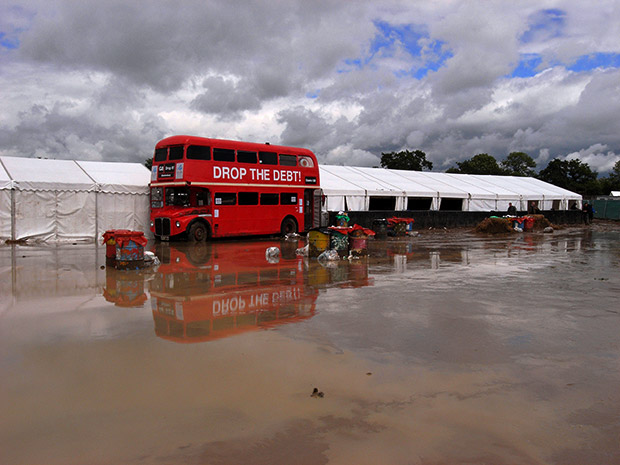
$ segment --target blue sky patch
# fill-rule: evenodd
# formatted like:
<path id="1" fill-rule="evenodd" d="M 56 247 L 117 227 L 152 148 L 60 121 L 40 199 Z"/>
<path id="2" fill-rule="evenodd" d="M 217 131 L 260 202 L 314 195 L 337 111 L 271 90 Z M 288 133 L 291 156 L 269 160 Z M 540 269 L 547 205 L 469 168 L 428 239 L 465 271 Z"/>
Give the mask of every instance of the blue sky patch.
<path id="1" fill-rule="evenodd" d="M 571 71 L 578 72 L 590 71 L 594 69 L 601 68 L 605 69 L 610 68 L 620 68 L 620 53 L 593 53 L 586 55 L 580 56 L 571 64 L 556 62 L 548 64 L 549 67 L 561 66 Z M 506 77 L 523 78 L 535 76 L 541 69 L 539 68 L 542 63 L 542 56 L 539 54 L 522 54 L 518 66 Z"/>
<path id="2" fill-rule="evenodd" d="M 0 32 L 0 47 L 8 49 L 17 49 L 19 46 L 19 40 L 16 38 L 11 38 L 7 36 L 5 32 Z"/>
<path id="3" fill-rule="evenodd" d="M 394 25 L 384 21 L 375 21 L 376 33 L 370 44 L 365 56 L 343 60 L 346 67 L 338 72 L 347 72 L 353 69 L 360 69 L 377 66 L 377 61 L 382 58 L 401 57 L 406 56 L 410 57 L 410 63 L 405 67 L 393 72 L 398 77 L 412 77 L 416 79 L 421 79 L 427 75 L 429 71 L 437 71 L 452 55 L 445 42 L 431 39 L 425 26 L 411 24 L 399 25 Z"/>
<path id="4" fill-rule="evenodd" d="M 537 74 L 539 71 L 538 67 L 542 64 L 542 57 L 538 54 L 530 53 L 532 54 L 521 54 L 519 63 L 513 71 L 508 77 L 517 77 L 522 78 L 527 77 L 531 77 Z"/>
<path id="5" fill-rule="evenodd" d="M 584 55 L 578 58 L 574 63 L 567 67 L 567 69 L 578 72 L 581 71 L 586 71 L 598 68 L 620 68 L 620 53 L 594 53 L 592 54 Z"/>
<path id="6" fill-rule="evenodd" d="M 559 9 L 545 9 L 537 12 L 530 16 L 529 21 L 529 28 L 521 35 L 520 40 L 523 43 L 542 42 L 554 38 L 561 37 L 562 35 L 566 20 L 566 12 Z"/>

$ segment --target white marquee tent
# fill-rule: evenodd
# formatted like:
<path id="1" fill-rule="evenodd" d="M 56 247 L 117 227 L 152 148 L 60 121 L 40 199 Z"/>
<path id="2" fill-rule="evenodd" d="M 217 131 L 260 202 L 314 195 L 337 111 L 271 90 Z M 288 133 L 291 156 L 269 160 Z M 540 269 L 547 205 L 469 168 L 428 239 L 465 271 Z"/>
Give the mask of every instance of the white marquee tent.
<path id="1" fill-rule="evenodd" d="M 97 241 L 107 229 L 127 229 L 138 230 L 149 233 L 149 195 L 148 186 L 151 171 L 139 163 L 113 163 L 7 157 L 0 157 L 0 240 L 75 241 Z"/>
<path id="2" fill-rule="evenodd" d="M 150 171 L 138 163 L 119 163 L 0 157 L 0 240 L 83 241 L 99 240 L 107 229 L 132 229 L 149 234 L 149 191 Z M 320 182 L 325 198 L 323 209 L 327 211 L 364 211 L 376 208 L 378 198 L 380 205 L 391 205 L 390 210 L 402 211 L 422 209 L 419 205 L 426 205 L 428 210 L 505 211 L 511 202 L 521 211 L 527 210 L 528 203 L 534 201 L 541 210 L 567 210 L 574 204 L 580 209 L 582 199 L 580 195 L 533 178 L 501 176 L 472 175 L 396 170 L 373 168 L 320 165 Z"/>
<path id="3" fill-rule="evenodd" d="M 534 178 L 506 176 L 475 175 L 368 168 L 320 165 L 320 182 L 326 200 L 323 208 L 328 211 L 348 210 L 353 211 L 364 211 L 370 209 L 373 199 L 389 198 L 393 200 L 394 210 L 407 210 L 411 199 L 426 199 L 430 210 L 493 211 L 506 211 L 510 202 L 520 211 L 526 211 L 529 203 L 534 201 L 540 210 L 568 210 L 574 203 L 580 209 L 582 199 L 580 195 Z"/>

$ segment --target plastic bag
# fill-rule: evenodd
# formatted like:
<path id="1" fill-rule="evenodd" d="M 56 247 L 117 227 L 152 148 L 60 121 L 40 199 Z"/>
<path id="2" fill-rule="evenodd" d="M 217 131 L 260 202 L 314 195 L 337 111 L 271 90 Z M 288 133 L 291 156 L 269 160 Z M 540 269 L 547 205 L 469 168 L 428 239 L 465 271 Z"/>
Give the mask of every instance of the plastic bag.
<path id="1" fill-rule="evenodd" d="M 266 260 L 270 263 L 278 263 L 279 261 L 280 253 L 280 249 L 276 247 L 269 247 L 268 249 L 267 247 L 265 254 Z"/>
<path id="2" fill-rule="evenodd" d="M 338 260 L 340 259 L 339 255 L 337 251 L 333 249 L 330 249 L 323 252 L 317 257 L 318 261 L 333 261 Z"/>

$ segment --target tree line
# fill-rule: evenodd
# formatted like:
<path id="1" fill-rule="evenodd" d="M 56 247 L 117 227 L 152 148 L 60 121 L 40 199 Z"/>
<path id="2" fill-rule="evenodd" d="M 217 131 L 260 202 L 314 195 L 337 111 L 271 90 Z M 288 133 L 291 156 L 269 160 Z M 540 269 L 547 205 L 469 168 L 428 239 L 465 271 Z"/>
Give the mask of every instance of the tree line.
<path id="1" fill-rule="evenodd" d="M 534 171 L 537 165 L 533 158 L 524 152 L 511 152 L 505 159 L 499 162 L 492 156 L 486 153 L 481 153 L 461 162 L 457 162 L 455 167 L 448 168 L 447 173 L 499 175 L 533 177 L 583 195 L 609 195 L 611 190 L 620 190 L 620 161 L 616 162 L 612 171 L 609 176 L 599 178 L 597 172 L 592 170 L 588 164 L 576 159 L 570 160 L 555 159 L 550 161 L 546 167 L 538 172 Z M 381 166 L 385 168 L 420 171 L 432 171 L 433 165 L 426 157 L 426 153 L 420 150 L 411 151 L 406 151 L 381 153 Z"/>

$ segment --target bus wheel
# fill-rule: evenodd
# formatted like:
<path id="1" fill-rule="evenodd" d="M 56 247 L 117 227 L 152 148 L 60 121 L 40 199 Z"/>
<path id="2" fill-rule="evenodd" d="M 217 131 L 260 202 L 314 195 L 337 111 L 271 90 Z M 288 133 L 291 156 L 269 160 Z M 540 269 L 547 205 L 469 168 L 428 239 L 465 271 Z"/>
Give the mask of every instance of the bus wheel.
<path id="1" fill-rule="evenodd" d="M 297 224 L 295 220 L 291 217 L 287 217 L 282 221 L 281 228 L 281 234 L 283 235 L 295 233 L 297 232 Z"/>
<path id="2" fill-rule="evenodd" d="M 204 224 L 200 222 L 195 222 L 197 223 L 192 224 L 189 230 L 189 239 L 193 242 L 205 242 L 208 237 L 208 232 L 207 228 Z"/>

